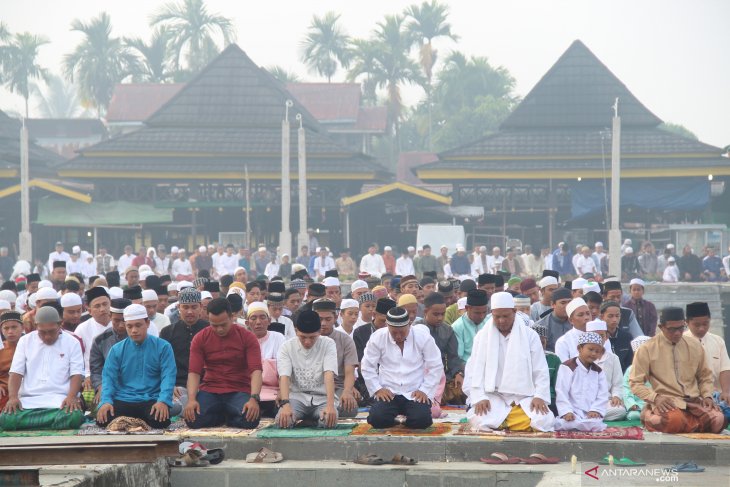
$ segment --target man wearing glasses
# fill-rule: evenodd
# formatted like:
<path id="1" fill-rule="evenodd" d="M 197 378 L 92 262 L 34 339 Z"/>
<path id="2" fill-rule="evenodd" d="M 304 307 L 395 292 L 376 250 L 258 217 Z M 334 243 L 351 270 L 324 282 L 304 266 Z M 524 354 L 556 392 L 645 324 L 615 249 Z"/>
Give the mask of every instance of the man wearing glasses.
<path id="1" fill-rule="evenodd" d="M 727 424 L 727 420 L 713 399 L 714 388 L 712 371 L 707 367 L 704 350 L 699 341 L 683 334 L 687 328 L 683 308 L 667 307 L 662 310 L 659 325 L 660 332 L 638 349 L 635 355 L 629 381 L 632 392 L 646 403 L 641 415 L 642 422 L 648 430 L 666 433 L 720 433 Z M 645 386 L 647 381 L 652 387 Z"/>

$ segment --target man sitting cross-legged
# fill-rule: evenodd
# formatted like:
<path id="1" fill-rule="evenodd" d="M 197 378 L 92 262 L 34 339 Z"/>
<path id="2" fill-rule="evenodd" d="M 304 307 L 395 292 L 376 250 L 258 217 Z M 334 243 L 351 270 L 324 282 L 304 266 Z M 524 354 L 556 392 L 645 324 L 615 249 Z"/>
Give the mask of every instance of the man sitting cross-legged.
<path id="1" fill-rule="evenodd" d="M 147 311 L 142 304 L 132 304 L 124 308 L 123 313 L 127 337 L 111 347 L 103 368 L 102 377 L 102 391 L 99 409 L 97 413 L 97 423 L 104 427 L 116 417 L 126 416 L 141 419 L 154 429 L 166 428 L 170 423 L 169 414 L 173 401 L 173 391 L 176 375 L 176 367 L 172 347 L 167 341 L 148 334 L 150 323 Z"/>

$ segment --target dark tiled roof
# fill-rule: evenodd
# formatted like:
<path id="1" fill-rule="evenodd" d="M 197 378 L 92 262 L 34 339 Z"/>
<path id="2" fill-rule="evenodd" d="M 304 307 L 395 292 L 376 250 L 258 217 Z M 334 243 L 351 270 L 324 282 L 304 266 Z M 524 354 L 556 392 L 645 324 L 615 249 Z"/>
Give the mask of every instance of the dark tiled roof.
<path id="1" fill-rule="evenodd" d="M 180 91 L 185 84 L 177 83 L 164 84 L 160 83 L 126 83 L 116 85 L 114 89 L 107 113 L 106 120 L 111 123 L 128 122 L 140 122 L 145 120 Z"/>
<path id="2" fill-rule="evenodd" d="M 0 111 L 0 168 L 13 169 L 19 169 L 20 165 L 20 134 L 21 122 Z M 29 140 L 29 166 L 31 171 L 31 175 L 46 176 L 54 174 L 48 167 L 65 161 L 62 156 L 38 146 Z"/>
<path id="3" fill-rule="evenodd" d="M 358 118 L 360 107 L 361 90 L 359 83 L 286 83 L 287 90 L 300 102 L 304 105 L 315 118 L 321 122 L 355 122 Z"/>
<path id="4" fill-rule="evenodd" d="M 106 129 L 102 121 L 98 119 L 27 119 L 26 122 L 30 137 L 35 139 L 42 138 L 80 138 L 106 135 Z"/>
<path id="5" fill-rule="evenodd" d="M 518 129 L 577 127 L 604 127 L 612 122 L 614 100 L 619 97 L 619 112 L 623 126 L 643 126 L 650 127 L 659 125 L 662 121 L 647 109 L 609 69 L 580 41 L 576 40 L 572 44 L 529 93 L 509 117 L 501 125 L 501 130 Z"/>

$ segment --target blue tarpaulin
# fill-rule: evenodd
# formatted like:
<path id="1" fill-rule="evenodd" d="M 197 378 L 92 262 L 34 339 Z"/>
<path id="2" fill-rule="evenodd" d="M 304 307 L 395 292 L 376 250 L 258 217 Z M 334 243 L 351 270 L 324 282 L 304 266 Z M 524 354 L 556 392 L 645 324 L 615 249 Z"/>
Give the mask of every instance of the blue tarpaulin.
<path id="1" fill-rule="evenodd" d="M 621 207 L 635 207 L 650 210 L 689 211 L 704 209 L 710 202 L 710 182 L 703 178 L 677 178 L 672 180 L 642 179 L 622 179 L 621 184 Z M 588 180 L 573 183 L 571 189 L 571 210 L 573 219 L 581 218 L 596 213 L 605 211 L 603 180 Z M 611 182 L 607 181 L 607 192 L 609 209 L 610 207 Z"/>

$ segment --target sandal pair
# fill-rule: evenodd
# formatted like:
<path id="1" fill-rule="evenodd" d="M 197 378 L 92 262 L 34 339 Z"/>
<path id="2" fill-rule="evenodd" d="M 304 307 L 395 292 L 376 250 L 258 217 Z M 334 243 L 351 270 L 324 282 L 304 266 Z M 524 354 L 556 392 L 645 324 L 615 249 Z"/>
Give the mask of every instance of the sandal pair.
<path id="1" fill-rule="evenodd" d="M 501 452 L 495 452 L 490 455 L 493 458 L 482 458 L 480 459 L 483 463 L 493 465 L 516 464 L 522 463 L 531 465 L 548 464 L 556 464 L 560 462 L 559 458 L 555 457 L 548 457 L 540 453 L 535 453 L 526 458 L 515 457 L 511 457 Z"/>
<path id="2" fill-rule="evenodd" d="M 378 454 L 371 453 L 369 454 L 361 455 L 354 460 L 354 463 L 366 465 L 381 465 L 385 464 L 402 465 L 415 465 L 419 462 L 417 460 L 403 455 L 399 453 L 395 454 L 389 462 L 384 459 Z"/>
<path id="3" fill-rule="evenodd" d="M 265 447 L 264 447 L 255 452 L 251 453 L 247 455 L 246 460 L 247 463 L 278 463 L 283 460 L 283 456 L 280 452 L 275 452 Z"/>

